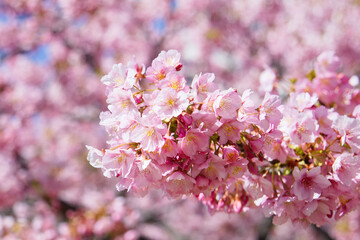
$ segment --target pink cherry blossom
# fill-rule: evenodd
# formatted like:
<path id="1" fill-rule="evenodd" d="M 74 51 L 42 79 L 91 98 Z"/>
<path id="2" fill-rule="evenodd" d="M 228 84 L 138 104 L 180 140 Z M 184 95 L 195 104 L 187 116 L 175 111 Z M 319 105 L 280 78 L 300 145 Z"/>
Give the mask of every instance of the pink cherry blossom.
<path id="1" fill-rule="evenodd" d="M 101 124 L 105 126 L 112 139 L 108 143 L 110 148 L 102 151 L 89 148 L 89 161 L 102 168 L 106 177 L 120 177 L 116 189 L 125 189 L 139 196 L 144 196 L 152 189 L 160 189 L 171 198 L 195 195 L 213 211 L 239 212 L 258 207 L 265 208 L 269 215 L 275 215 L 275 223 L 290 220 L 294 223 L 313 223 L 321 225 L 329 222 L 333 212 L 337 216 L 343 215 L 356 205 L 347 199 L 352 199 L 350 188 L 358 183 L 358 172 L 356 166 L 353 171 L 349 171 L 350 160 L 339 161 L 344 151 L 352 150 L 356 152 L 356 130 L 343 129 L 356 122 L 352 116 L 341 115 L 343 111 L 349 111 L 355 107 L 346 103 L 339 109 L 329 109 L 319 97 L 300 88 L 289 94 L 289 98 L 282 104 L 278 95 L 265 94 L 263 100 L 250 90 L 245 90 L 241 96 L 233 89 L 223 91 L 215 88 L 210 91 L 205 92 L 201 103 L 197 97 L 197 88 L 202 75 L 194 79 L 192 90 L 185 86 L 184 77 L 174 65 L 165 66 L 164 59 L 160 61 L 166 74 L 163 78 L 152 83 L 141 74 L 137 73 L 138 86 L 121 91 L 115 86 L 107 88 L 109 111 L 101 114 Z M 121 111 L 116 100 L 125 98 L 116 95 L 123 94 L 132 105 L 128 111 Z M 287 204 L 301 210 L 285 214 L 288 209 Z M 346 76 L 341 76 L 337 79 L 348 87 Z M 213 83 L 212 75 L 209 75 L 204 84 Z M 350 172 L 346 179 L 342 174 L 345 170 Z M 346 119 L 345 124 L 339 122 L 340 117 Z M 119 156 L 127 161 L 117 162 Z M 139 102 L 133 99 L 139 94 Z M 254 101 L 261 102 L 258 108 Z M 309 88 L 314 86 L 304 84 Z M 126 114 L 132 110 L 133 114 Z"/>
<path id="2" fill-rule="evenodd" d="M 175 157 L 178 152 L 178 145 L 172 140 L 167 138 L 166 137 L 165 142 L 160 151 L 161 156 L 170 157 Z"/>
<path id="3" fill-rule="evenodd" d="M 280 120 L 281 120 L 282 114 L 279 108 L 281 104 L 281 100 L 280 100 L 279 96 L 273 95 L 271 95 L 267 92 L 262 103 L 259 108 L 259 120 L 264 122 L 268 124 L 272 124 L 275 125 L 279 124 Z"/>
<path id="4" fill-rule="evenodd" d="M 189 100 L 187 99 L 187 95 L 186 93 L 181 91 L 179 92 L 172 88 L 165 88 L 158 94 L 154 102 L 155 104 L 153 107 L 154 112 L 159 116 L 162 118 L 169 118 L 176 117 L 182 113 L 187 108 L 189 104 Z"/>
<path id="5" fill-rule="evenodd" d="M 318 134 L 318 130 L 319 126 L 317 122 L 313 117 L 311 112 L 298 113 L 297 118 L 292 126 L 292 128 L 290 134 L 290 139 L 296 144 L 300 145 L 305 142 L 314 142 Z"/>
<path id="6" fill-rule="evenodd" d="M 212 92 L 216 90 L 217 88 L 216 84 L 213 82 L 215 79 L 215 75 L 210 73 L 204 73 L 206 74 L 195 75 L 194 79 L 193 79 L 191 87 L 192 87 L 193 91 L 195 91 L 196 101 L 203 102 L 201 101 L 205 100 L 209 92 Z"/>
<path id="7" fill-rule="evenodd" d="M 337 71 L 339 67 L 340 63 L 340 61 L 338 57 L 336 56 L 334 51 L 326 51 L 328 52 L 324 52 L 318 56 L 317 61 L 315 65 L 315 70 L 318 74 L 325 75 L 329 73 L 332 73 Z"/>
<path id="8" fill-rule="evenodd" d="M 147 79 L 148 79 L 156 83 L 157 83 L 165 78 L 169 72 L 174 71 L 176 71 L 176 67 L 178 66 L 180 58 L 180 53 L 175 50 L 170 50 L 166 52 L 162 51 L 158 56 L 158 57 L 153 60 L 152 64 L 153 65 L 146 70 L 146 75 Z"/>
<path id="9" fill-rule="evenodd" d="M 260 140 L 262 143 L 260 149 L 265 155 L 271 159 L 277 159 L 282 162 L 285 162 L 287 156 L 287 152 L 285 147 L 283 146 L 282 141 L 282 132 L 281 132 L 277 130 L 273 130 L 268 133 Z"/>
<path id="10" fill-rule="evenodd" d="M 360 147 L 360 120 L 358 119 L 350 118 L 346 116 L 339 116 L 333 123 L 332 127 L 335 131 L 339 133 L 341 137 L 341 145 L 344 145 L 346 142 L 351 148 L 351 152 L 355 152 L 359 151 Z"/>
<path id="11" fill-rule="evenodd" d="M 348 186 L 354 185 L 356 182 L 357 184 L 360 179 L 360 160 L 358 155 L 356 155 L 348 153 L 343 153 L 337 157 L 332 166 L 332 167 L 334 174 L 334 178 L 338 181 L 339 181 Z"/>
<path id="12" fill-rule="evenodd" d="M 209 138 L 207 135 L 200 131 L 193 130 L 189 130 L 186 134 L 186 136 L 180 140 L 180 146 L 182 151 L 187 155 L 191 157 L 195 155 L 198 151 L 206 151 L 208 147 L 209 142 Z"/>
<path id="13" fill-rule="evenodd" d="M 358 81 L 360 52 L 359 47 L 360 30 L 358 22 L 360 11 L 357 1 L 336 1 L 312 0 L 310 5 L 307 1 L 237 1 L 233 0 L 203 1 L 175 0 L 129 1 L 65 0 L 53 1 L 31 0 L 2 0 L 0 10 L 0 160 L 0 239 L 194 239 L 254 239 L 258 238 L 281 239 L 316 239 L 316 227 L 301 229 L 297 226 L 328 225 L 320 230 L 337 239 L 357 240 L 359 233 L 359 182 L 358 169 L 359 139 L 358 128 L 360 93 Z M 309 172 L 321 167 L 319 176 L 328 179 L 331 185 L 318 191 L 312 200 L 301 199 L 294 193 L 295 171 L 298 167 Z M 173 114 L 154 108 L 159 102 L 157 98 L 167 87 L 181 93 L 188 104 Z M 241 98 L 240 104 L 223 95 L 231 86 Z M 274 110 L 273 116 L 266 112 L 276 97 L 282 101 Z M 263 224 L 264 212 L 282 227 Z M 187 154 L 182 149 L 183 140 L 195 133 L 194 142 L 189 141 Z M 231 107 L 227 110 L 221 109 L 219 98 L 230 99 Z M 199 201 L 206 205 L 211 213 L 220 212 L 214 216 L 204 213 L 198 205 Z M 242 125 L 227 134 L 225 127 L 234 126 Z M 115 189 L 129 191 L 125 193 L 114 193 Z M 276 96 L 264 96 L 264 91 Z M 260 236 L 259 225 L 265 234 Z M 213 107 L 217 99 L 220 106 Z"/>
<path id="14" fill-rule="evenodd" d="M 107 102 L 108 102 L 109 106 L 109 110 L 113 113 L 122 113 L 126 112 L 130 114 L 136 114 L 138 111 L 136 104 L 131 91 L 129 90 L 124 90 L 120 88 L 115 88 L 109 95 Z"/>
<path id="15" fill-rule="evenodd" d="M 308 171 L 306 168 L 299 170 L 299 168 L 294 168 L 293 174 L 295 181 L 292 188 L 293 192 L 298 198 L 300 200 L 304 200 L 311 201 L 320 197 L 323 190 L 331 185 L 330 181 L 326 179 L 326 176 L 321 175 L 321 171 L 320 167 L 316 167 Z"/>
<path id="16" fill-rule="evenodd" d="M 239 140 L 240 140 L 240 136 L 241 130 L 243 130 L 245 128 L 244 124 L 241 123 L 236 121 L 232 121 L 224 123 L 223 123 L 219 129 L 217 130 L 220 138 L 219 141 L 220 144 L 225 144 L 229 141 L 231 141 L 234 143 Z"/>
<path id="17" fill-rule="evenodd" d="M 192 113 L 193 122 L 192 123 L 195 128 L 200 128 L 200 130 L 204 131 L 206 134 L 210 136 L 214 134 L 217 129 L 218 129 L 220 124 L 217 119 L 215 115 L 211 113 L 202 111 L 200 111 L 197 110 Z"/>
<path id="18" fill-rule="evenodd" d="M 211 154 L 209 154 L 207 161 L 202 164 L 201 163 L 200 169 L 203 169 L 200 174 L 206 177 L 210 180 L 221 180 L 225 179 L 226 175 L 225 166 L 224 168 L 223 159 L 215 155 Z"/>
<path id="19" fill-rule="evenodd" d="M 158 56 L 158 57 L 154 59 L 161 62 L 167 67 L 174 67 L 174 68 L 179 64 L 181 55 L 178 51 L 174 50 L 171 50 L 167 51 L 161 51 Z"/>
<path id="20" fill-rule="evenodd" d="M 260 86 L 261 90 L 265 92 L 269 92 L 269 93 L 273 91 L 275 82 L 277 81 L 277 78 L 275 73 L 271 68 L 267 68 L 262 72 L 261 72 L 259 80 L 260 82 Z"/>
<path id="21" fill-rule="evenodd" d="M 244 91 L 241 97 L 242 103 L 241 107 L 239 108 L 238 113 L 237 120 L 241 122 L 247 122 L 257 124 L 259 123 L 259 112 L 257 109 L 257 107 L 254 102 L 251 98 L 251 94 L 252 96 L 254 92 L 252 90 L 248 89 Z"/>
<path id="22" fill-rule="evenodd" d="M 133 150 L 117 148 L 117 149 L 105 151 L 104 155 L 102 159 L 102 166 L 109 174 L 113 173 L 114 175 L 118 174 L 122 177 L 126 178 L 129 174 L 131 170 L 133 164 L 135 160 L 136 156 Z M 108 173 L 103 173 L 106 174 Z"/>
<path id="23" fill-rule="evenodd" d="M 228 89 L 228 90 L 221 92 L 216 98 L 213 105 L 214 110 L 217 117 L 221 117 L 225 119 L 235 119 L 237 114 L 237 110 L 240 108 L 241 104 L 241 98 L 235 89 Z"/>
<path id="24" fill-rule="evenodd" d="M 95 167 L 96 168 L 101 168 L 102 166 L 102 158 L 104 155 L 105 154 L 101 151 L 97 149 L 90 146 L 86 146 L 87 149 L 89 150 L 87 158 L 91 166 Z"/>
<path id="25" fill-rule="evenodd" d="M 360 118 L 360 105 L 359 105 L 355 107 L 353 112 L 352 115 L 356 118 Z"/>
<path id="26" fill-rule="evenodd" d="M 238 158 L 235 162 L 231 162 L 230 164 L 226 166 L 226 171 L 228 175 L 229 178 L 238 179 L 240 178 L 246 173 L 247 169 L 248 160 L 244 158 Z"/>
<path id="27" fill-rule="evenodd" d="M 148 152 L 154 151 L 157 149 L 161 148 L 165 141 L 163 136 L 166 132 L 166 127 L 162 124 L 160 119 L 159 119 L 154 116 L 148 116 L 147 120 L 145 118 L 141 120 L 140 124 L 137 124 L 132 127 L 133 128 L 130 135 L 130 139 L 135 142 L 140 143 L 140 144 L 145 151 L 150 151 Z"/>
<path id="28" fill-rule="evenodd" d="M 170 70 L 171 72 L 171 68 L 167 67 L 161 62 L 158 60 L 154 60 L 151 67 L 149 67 L 146 71 L 146 75 L 147 79 L 153 82 L 157 83 L 162 80 L 165 79 L 166 75 Z"/>
<path id="29" fill-rule="evenodd" d="M 157 84 L 157 86 L 163 89 L 167 88 L 167 87 L 175 89 L 177 91 L 182 91 L 187 92 L 189 87 L 186 85 L 186 81 L 184 77 L 178 74 L 178 72 L 172 71 L 173 72 L 169 72 L 164 79 Z"/>
<path id="30" fill-rule="evenodd" d="M 301 112 L 305 109 L 312 107 L 318 100 L 319 99 L 315 96 L 310 96 L 310 94 L 306 92 L 298 94 L 292 93 L 290 94 L 290 98 L 289 102 L 293 107 L 297 109 Z"/>
<path id="31" fill-rule="evenodd" d="M 247 176 L 244 182 L 244 187 L 254 199 L 259 199 L 263 197 L 264 196 L 268 197 L 272 197 L 274 193 L 272 185 L 269 181 L 263 178 L 254 176 L 250 175 L 252 176 Z"/>
<path id="32" fill-rule="evenodd" d="M 168 194 L 172 197 L 179 197 L 183 195 L 186 195 L 189 190 L 193 188 L 193 187 L 196 182 L 194 179 L 183 173 L 179 172 L 174 172 L 173 174 L 169 176 L 166 180 L 166 190 Z"/>
<path id="33" fill-rule="evenodd" d="M 239 153 L 238 153 L 237 149 L 236 149 L 232 146 L 227 146 L 223 148 L 223 157 L 225 161 L 230 162 L 235 162 L 237 161 L 239 157 Z"/>
<path id="34" fill-rule="evenodd" d="M 135 74 L 136 76 L 136 71 L 133 69 L 125 67 L 127 66 L 122 66 L 124 65 L 120 63 L 119 64 L 115 64 L 110 72 L 101 79 L 101 80 L 105 85 L 113 87 L 118 87 L 126 89 L 132 88 L 135 83 L 136 83 L 136 79 Z"/>

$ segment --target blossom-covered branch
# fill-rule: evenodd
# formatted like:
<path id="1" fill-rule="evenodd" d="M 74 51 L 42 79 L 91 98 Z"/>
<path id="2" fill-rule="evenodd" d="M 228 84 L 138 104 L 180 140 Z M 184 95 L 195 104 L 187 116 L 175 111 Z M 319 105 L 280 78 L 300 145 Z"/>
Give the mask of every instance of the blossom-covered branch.
<path id="1" fill-rule="evenodd" d="M 360 163 L 358 154 L 360 147 L 360 121 L 357 117 L 359 96 L 358 90 L 351 85 L 349 77 L 336 72 L 339 62 L 333 52 L 325 52 L 319 56 L 314 70 L 307 78 L 295 80 L 286 102 L 282 103 L 279 95 L 266 93 L 259 105 L 251 97 L 256 94 L 249 89 L 240 94 L 236 89 L 220 90 L 214 82 L 215 76 L 210 73 L 195 75 L 190 88 L 181 72 L 180 52 L 172 50 L 161 52 L 148 68 L 133 62 L 115 65 L 109 74 L 103 77 L 102 81 L 107 87 L 107 101 L 109 111 L 100 114 L 101 122 L 111 137 L 106 150 L 98 150 L 89 146 L 88 159 L 92 166 L 102 169 L 105 176 L 119 178 L 117 189 L 130 191 L 144 196 L 150 189 L 160 189 L 170 198 L 193 195 L 208 206 L 211 211 L 241 212 L 253 208 L 262 208 L 267 215 L 274 215 L 274 222 L 280 224 L 290 220 L 294 222 L 311 223 L 322 225 L 334 219 L 338 219 L 358 205 L 358 194 L 356 188 L 360 179 Z"/>

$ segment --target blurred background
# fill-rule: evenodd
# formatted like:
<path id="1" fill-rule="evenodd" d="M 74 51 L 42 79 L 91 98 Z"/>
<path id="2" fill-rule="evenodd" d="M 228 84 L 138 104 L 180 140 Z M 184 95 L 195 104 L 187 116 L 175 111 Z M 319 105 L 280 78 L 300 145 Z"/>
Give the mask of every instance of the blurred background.
<path id="1" fill-rule="evenodd" d="M 314 60 L 324 50 L 334 50 L 343 63 L 342 70 L 349 75 L 360 75 L 360 29 L 358 23 L 360 16 L 360 1 L 356 0 L 281 0 L 81 0 L 0 0 L 0 239 L 11 239 L 157 239 L 341 239 L 357 239 L 360 234 L 360 212 L 353 212 L 336 223 L 318 228 L 313 226 L 303 229 L 288 223 L 281 226 L 273 226 L 270 219 L 265 218 L 260 210 L 234 215 L 219 212 L 211 217 L 206 208 L 193 199 L 166 200 L 160 193 L 155 192 L 143 198 L 136 198 L 124 192 L 116 192 L 114 180 L 104 178 L 99 170 L 91 167 L 86 160 L 86 144 L 100 148 L 105 147 L 107 137 L 104 129 L 99 126 L 99 113 L 106 110 L 105 89 L 99 79 L 110 70 L 113 64 L 135 60 L 148 66 L 161 50 L 177 49 L 182 55 L 183 69 L 189 83 L 196 73 L 214 72 L 216 76 L 216 83 L 223 88 L 233 87 L 242 90 L 249 88 L 259 91 L 259 76 L 264 69 L 271 67 L 282 81 L 295 77 L 301 77 L 312 69 Z"/>

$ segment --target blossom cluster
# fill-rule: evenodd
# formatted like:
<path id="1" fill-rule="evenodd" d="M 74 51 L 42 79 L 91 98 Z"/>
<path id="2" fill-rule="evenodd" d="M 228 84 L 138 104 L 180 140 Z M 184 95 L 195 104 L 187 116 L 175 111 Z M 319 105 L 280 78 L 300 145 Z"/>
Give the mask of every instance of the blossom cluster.
<path id="1" fill-rule="evenodd" d="M 42 239 L 49 240 L 53 239 L 64 240 L 70 239 L 75 240 L 86 239 L 103 239 L 107 237 L 118 240 L 134 240 L 150 234 L 140 230 L 147 223 L 142 221 L 141 214 L 139 210 L 134 210 L 126 201 L 124 197 L 117 197 L 111 202 L 104 205 L 99 204 L 95 209 L 90 209 L 79 211 L 72 210 L 67 212 L 62 212 L 63 216 L 56 214 L 53 209 L 44 201 L 37 201 L 33 203 L 23 202 L 18 202 L 13 206 L 14 215 L 3 214 L 0 218 L 0 233 L 1 239 L 7 240 L 18 239 L 33 239 L 38 240 Z M 65 221 L 67 217 L 70 221 Z"/>
<path id="2" fill-rule="evenodd" d="M 151 189 L 161 189 L 170 199 L 193 195 L 208 206 L 211 211 L 241 212 L 253 208 L 262 208 L 267 215 L 274 215 L 274 222 L 280 224 L 288 221 L 321 225 L 343 216 L 359 204 L 359 195 L 356 189 L 360 180 L 360 162 L 358 154 L 360 147 L 360 122 L 356 100 L 338 103 L 338 99 L 356 95 L 358 90 L 349 83 L 350 78 L 337 73 L 338 59 L 332 52 L 326 52 L 318 57 L 315 68 L 305 79 L 293 80 L 295 88 L 283 104 L 279 95 L 267 92 L 258 104 L 251 90 L 246 90 L 241 94 L 235 89 L 220 90 L 214 82 L 214 73 L 196 74 L 189 88 L 181 71 L 180 53 L 174 50 L 161 52 L 149 67 L 132 62 L 114 65 L 111 71 L 100 80 L 107 86 L 108 111 L 100 113 L 100 124 L 104 126 L 111 137 L 108 148 L 101 150 L 88 146 L 88 159 L 91 165 L 102 169 L 105 176 L 118 178 L 117 189 L 130 191 L 143 196 Z M 306 82 L 314 91 L 297 88 L 296 82 Z M 320 84 L 331 85 L 328 95 L 335 95 L 332 99 L 326 98 L 326 87 Z M 343 108 L 352 114 L 342 116 Z M 344 86 L 346 92 L 339 89 Z"/>
<path id="3" fill-rule="evenodd" d="M 257 230 L 262 224 L 263 216 L 254 211 L 230 216 L 224 212 L 212 219 L 198 204 L 191 201 L 172 201 L 167 208 L 162 201 L 160 207 L 154 208 L 152 204 L 160 199 L 152 199 L 152 194 L 135 200 L 125 193 L 124 201 L 134 204 L 129 211 L 134 211 L 147 222 L 146 228 L 140 221 L 130 225 L 121 223 L 122 219 L 112 218 L 123 208 L 118 206 L 115 188 L 111 187 L 117 179 L 101 178 L 101 171 L 94 171 L 85 160 L 86 152 L 85 144 L 103 148 L 107 134 L 98 123 L 98 113 L 106 108 L 104 87 L 98 79 L 111 69 L 113 62 L 122 62 L 136 54 L 137 61 L 150 65 L 161 49 L 178 49 L 182 54 L 182 62 L 187 76 L 193 76 L 199 68 L 215 73 L 219 87 L 224 88 L 231 86 L 242 92 L 247 87 L 255 90 L 251 97 L 262 91 L 276 92 L 277 86 L 273 85 L 277 75 L 282 79 L 302 76 L 303 72 L 308 70 L 314 58 L 323 50 L 334 49 L 341 58 L 343 72 L 359 73 L 359 44 L 360 33 L 357 20 L 360 13 L 359 1 L 312 0 L 311 4 L 297 0 L 275 1 L 259 0 L 255 1 L 219 0 L 196 1 L 182 0 L 117 0 L 65 0 L 53 1 L 31 0 L 2 0 L 0 6 L 0 160 L 2 167 L 0 173 L 0 239 L 51 239 L 118 238 L 126 237 L 154 239 L 222 239 L 255 238 L 262 232 Z M 299 78 L 290 87 L 295 91 L 306 91 L 317 96 L 324 106 L 351 117 L 353 105 L 357 105 L 356 89 L 352 85 L 357 81 L 355 76 L 348 80 L 335 73 L 326 92 L 320 90 L 322 82 Z M 360 231 L 358 211 L 327 228 L 336 238 L 349 240 L 351 234 L 355 240 Z M 290 229 L 291 223 L 271 228 L 271 234 L 278 232 L 274 239 L 299 236 L 298 228 Z M 260 73 L 263 66 L 274 67 L 276 74 L 269 67 L 260 77 L 260 91 L 256 89 Z M 20 213 L 25 208 L 32 209 L 26 214 Z M 350 223 L 342 223 L 351 216 Z M 163 238 L 153 232 L 162 232 Z M 124 230 L 130 230 L 132 234 L 126 234 Z M 144 207 L 145 200 L 150 202 Z M 150 209 L 156 213 L 149 214 Z M 318 89 L 316 82 L 321 83 Z"/>

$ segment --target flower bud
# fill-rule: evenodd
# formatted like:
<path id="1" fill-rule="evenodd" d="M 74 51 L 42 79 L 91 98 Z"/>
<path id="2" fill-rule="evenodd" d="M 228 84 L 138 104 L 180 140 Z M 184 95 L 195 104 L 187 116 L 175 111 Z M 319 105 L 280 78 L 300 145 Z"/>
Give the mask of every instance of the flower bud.
<path id="1" fill-rule="evenodd" d="M 177 63 L 175 66 L 176 71 L 180 71 L 182 69 L 183 65 L 182 63 Z"/>

